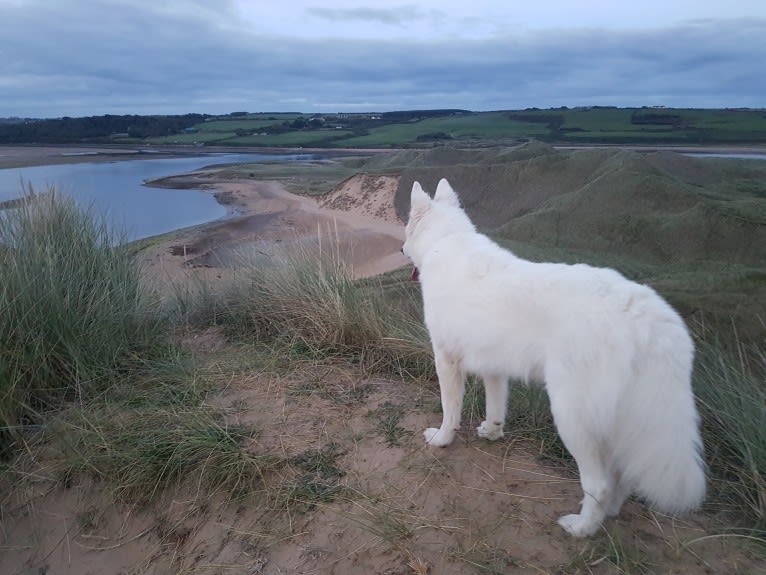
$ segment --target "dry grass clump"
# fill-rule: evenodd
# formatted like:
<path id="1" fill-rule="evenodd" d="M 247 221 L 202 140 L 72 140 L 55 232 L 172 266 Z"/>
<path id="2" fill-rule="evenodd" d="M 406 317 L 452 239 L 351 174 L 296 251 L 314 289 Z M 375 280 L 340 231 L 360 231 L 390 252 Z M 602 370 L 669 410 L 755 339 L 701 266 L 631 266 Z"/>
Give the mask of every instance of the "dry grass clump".
<path id="1" fill-rule="evenodd" d="M 379 372 L 405 374 L 416 377 L 430 376 L 432 372 L 430 344 L 419 311 L 420 305 L 415 291 L 406 287 L 397 275 L 365 281 L 355 281 L 335 248 L 319 240 L 315 243 L 303 242 L 272 257 L 256 254 L 243 254 L 239 280 L 225 295 L 218 299 L 203 295 L 196 304 L 187 302 L 182 306 L 192 316 L 221 324 L 235 337 L 253 337 L 310 357 L 341 356 Z"/>

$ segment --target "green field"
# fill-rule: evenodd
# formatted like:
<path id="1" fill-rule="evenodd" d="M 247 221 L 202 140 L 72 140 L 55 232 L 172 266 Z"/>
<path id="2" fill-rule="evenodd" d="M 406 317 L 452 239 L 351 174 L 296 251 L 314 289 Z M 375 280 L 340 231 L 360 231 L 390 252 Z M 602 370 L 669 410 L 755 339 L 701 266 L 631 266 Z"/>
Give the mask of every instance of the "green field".
<path id="1" fill-rule="evenodd" d="M 766 110 L 724 110 L 596 107 L 589 108 L 478 112 L 456 110 L 395 112 L 380 114 L 283 114 L 218 117 L 196 125 L 193 133 L 182 133 L 148 140 L 155 144 L 240 145 L 244 146 L 377 148 L 430 147 L 447 144 L 468 146 L 501 145 L 532 139 L 554 143 L 673 144 L 686 145 L 709 144 L 766 144 Z"/>
<path id="2" fill-rule="evenodd" d="M 128 144 L 145 143 L 157 145 L 207 145 L 279 147 L 370 148 L 424 148 L 447 144 L 466 146 L 508 145 L 531 139 L 560 144 L 653 144 L 705 145 L 726 144 L 766 144 L 766 109 L 679 109 L 659 107 L 624 108 L 610 107 L 562 107 L 554 109 L 503 110 L 483 112 L 455 109 L 419 110 L 355 113 L 254 113 L 238 112 L 221 116 L 190 114 L 179 116 L 95 116 L 80 118 L 50 119 L 0 124 L 0 144 L 86 143 L 91 144 L 124 143 Z"/>

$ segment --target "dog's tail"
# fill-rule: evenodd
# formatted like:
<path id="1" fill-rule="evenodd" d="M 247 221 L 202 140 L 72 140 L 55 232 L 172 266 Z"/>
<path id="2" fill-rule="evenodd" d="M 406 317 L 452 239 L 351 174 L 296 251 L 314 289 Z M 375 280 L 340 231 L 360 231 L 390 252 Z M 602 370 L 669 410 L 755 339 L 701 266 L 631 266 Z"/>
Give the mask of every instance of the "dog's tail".
<path id="1" fill-rule="evenodd" d="M 669 513 L 678 514 L 694 510 L 700 506 L 706 494 L 705 465 L 702 458 L 702 443 L 699 431 L 699 418 L 695 405 L 690 383 L 693 355 L 693 344 L 679 317 L 677 329 L 667 329 L 651 342 L 646 354 L 639 361 L 641 368 L 637 370 L 637 385 L 620 411 L 622 422 L 617 421 L 617 455 L 624 480 L 653 507 Z"/>

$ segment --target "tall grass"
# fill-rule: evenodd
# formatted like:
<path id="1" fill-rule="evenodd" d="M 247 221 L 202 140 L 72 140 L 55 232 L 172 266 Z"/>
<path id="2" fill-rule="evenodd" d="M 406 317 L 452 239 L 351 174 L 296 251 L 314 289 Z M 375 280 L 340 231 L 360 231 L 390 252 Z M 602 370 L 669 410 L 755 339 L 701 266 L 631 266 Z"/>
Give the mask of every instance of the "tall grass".
<path id="1" fill-rule="evenodd" d="M 26 427 L 41 423 L 43 414 L 66 400 L 85 400 L 87 395 L 104 387 L 125 371 L 140 357 L 150 355 L 163 345 L 164 334 L 155 303 L 141 290 L 137 266 L 127 252 L 117 246 L 119 239 L 99 217 L 51 189 L 39 195 L 31 189 L 19 208 L 0 213 L 0 315 L 2 322 L 0 333 L 0 451 L 7 449 L 11 438 Z"/>
<path id="2" fill-rule="evenodd" d="M 174 344 L 167 316 L 159 306 L 159 299 L 142 288 L 140 270 L 132 256 L 102 219 L 52 190 L 38 196 L 31 189 L 18 208 L 0 215 L 0 451 L 10 460 L 22 443 L 25 454 L 12 460 L 1 480 L 11 486 L 31 468 L 64 481 L 86 474 L 106 483 L 118 499 L 150 501 L 171 485 L 191 480 L 208 492 L 222 490 L 234 495 L 251 491 L 275 459 L 247 451 L 254 431 L 227 425 L 224 412 L 203 404 L 210 382 L 204 382 Z"/>
<path id="3" fill-rule="evenodd" d="M 757 527 L 766 529 L 766 350 L 753 345 L 749 346 L 736 340 L 726 349 L 715 336 L 708 334 L 706 338 L 698 340 L 695 380 L 695 388 L 701 407 L 706 448 L 717 491 L 722 502 L 739 514 L 743 512 L 754 519 Z"/>
<path id="4" fill-rule="evenodd" d="M 413 291 L 399 288 L 400 282 L 381 280 L 355 281 L 335 249 L 319 241 L 311 244 L 304 243 L 272 257 L 243 254 L 239 280 L 216 306 L 217 321 L 235 332 L 237 336 L 254 335 L 262 340 L 289 346 L 312 356 L 342 355 L 359 360 L 371 369 L 407 374 L 417 377 L 432 375 L 432 364 L 428 337 L 419 314 L 419 304 Z M 184 308 L 194 308 L 185 303 Z"/>

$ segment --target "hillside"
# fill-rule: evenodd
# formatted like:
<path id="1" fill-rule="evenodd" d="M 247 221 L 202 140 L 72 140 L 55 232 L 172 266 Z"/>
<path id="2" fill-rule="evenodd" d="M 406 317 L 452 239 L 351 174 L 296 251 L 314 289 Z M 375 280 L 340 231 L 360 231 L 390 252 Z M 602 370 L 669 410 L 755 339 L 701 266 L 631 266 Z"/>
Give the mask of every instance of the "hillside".
<path id="1" fill-rule="evenodd" d="M 501 149 L 478 152 L 441 149 L 400 153 L 389 166 L 381 166 L 384 157 L 371 161 L 374 169 L 392 169 L 397 162 L 403 169 L 395 201 L 397 211 L 402 217 L 408 210 L 409 192 L 415 179 L 432 191 L 441 177 L 447 177 L 461 196 L 463 204 L 477 225 L 522 255 L 534 259 L 587 262 L 615 267 L 634 279 L 652 284 L 688 315 L 698 313 L 728 323 L 732 317 L 752 334 L 761 333 L 766 312 L 766 169 L 765 163 L 693 158 L 670 152 L 641 154 L 617 149 L 559 152 L 544 144 L 534 143 L 513 150 Z"/>

